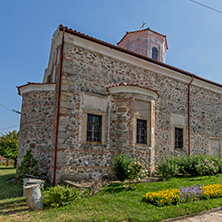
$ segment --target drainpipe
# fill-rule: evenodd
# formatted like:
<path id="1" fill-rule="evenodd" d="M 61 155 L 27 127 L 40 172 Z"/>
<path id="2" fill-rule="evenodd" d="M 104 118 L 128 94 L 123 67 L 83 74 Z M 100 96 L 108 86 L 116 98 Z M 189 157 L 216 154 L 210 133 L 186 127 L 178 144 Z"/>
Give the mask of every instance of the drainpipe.
<path id="1" fill-rule="evenodd" d="M 190 156 L 190 88 L 193 81 L 193 75 L 192 78 L 189 84 L 188 85 L 188 156 Z"/>
<path id="2" fill-rule="evenodd" d="M 62 71 L 63 55 L 64 41 L 65 29 L 63 28 L 62 40 L 61 44 L 60 53 L 60 66 L 59 73 L 58 90 L 57 105 L 57 109 L 56 124 L 55 137 L 55 141 L 54 158 L 53 175 L 53 186 L 55 186 L 56 174 L 56 168 L 57 152 L 58 136 L 59 117 L 60 100 L 61 92 L 61 87 Z"/>

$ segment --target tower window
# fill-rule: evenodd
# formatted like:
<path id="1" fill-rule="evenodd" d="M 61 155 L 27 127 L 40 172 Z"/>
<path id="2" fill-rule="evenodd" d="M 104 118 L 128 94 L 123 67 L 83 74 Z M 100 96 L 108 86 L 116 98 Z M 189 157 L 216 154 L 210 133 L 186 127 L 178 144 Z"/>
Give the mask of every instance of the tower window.
<path id="1" fill-rule="evenodd" d="M 97 115 L 88 114 L 87 117 L 87 141 L 96 142 L 101 142 L 102 128 L 102 116 L 98 115 Z"/>
<path id="2" fill-rule="evenodd" d="M 152 58 L 156 60 L 158 60 L 158 49 L 155 47 L 153 47 L 152 50 Z"/>
<path id="3" fill-rule="evenodd" d="M 137 119 L 137 128 L 136 139 L 136 143 L 143 144 L 147 144 L 147 120 L 145 120 Z"/>
<path id="4" fill-rule="evenodd" d="M 175 148 L 181 148 L 179 149 L 183 148 L 183 128 L 175 128 Z"/>

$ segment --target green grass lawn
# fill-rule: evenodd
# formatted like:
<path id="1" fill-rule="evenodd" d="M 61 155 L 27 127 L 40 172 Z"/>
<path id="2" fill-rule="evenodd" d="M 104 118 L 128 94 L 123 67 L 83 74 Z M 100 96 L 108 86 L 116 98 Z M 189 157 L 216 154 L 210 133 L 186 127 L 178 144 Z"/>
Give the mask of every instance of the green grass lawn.
<path id="1" fill-rule="evenodd" d="M 18 197 L 22 195 L 22 186 L 17 183 L 16 181 L 12 183 L 12 182 L 8 181 L 16 176 L 16 171 L 13 167 L 1 166 L 0 169 L 0 200 L 2 200 L 4 199 Z"/>
<path id="2" fill-rule="evenodd" d="M 199 201 L 163 207 L 158 207 L 141 201 L 144 194 L 149 191 L 156 191 L 165 189 L 178 188 L 181 186 L 190 186 L 196 184 L 206 185 L 208 184 L 221 183 L 222 179 L 222 174 L 218 177 L 214 176 L 210 177 L 174 178 L 169 181 L 137 184 L 134 189 L 128 190 L 120 184 L 113 184 L 103 189 L 96 195 L 91 197 L 87 197 L 76 201 L 65 207 L 45 209 L 41 211 L 31 211 L 26 207 L 24 198 L 7 199 L 14 193 L 14 197 L 20 195 L 14 183 L 13 186 L 16 192 L 12 192 L 13 189 L 1 196 L 0 205 L 0 221 L 106 221 L 158 221 L 170 218 L 197 213 L 206 210 L 217 207 L 222 206 L 222 198 Z M 7 172 L 13 176 L 13 169 L 6 169 L 2 170 L 0 167 L 0 184 L 4 183 L 3 177 L 6 183 L 4 186 L 6 190 L 11 184 L 7 180 L 10 176 L 7 177 Z M 1 194 L 2 192 L 2 186 L 1 189 Z"/>

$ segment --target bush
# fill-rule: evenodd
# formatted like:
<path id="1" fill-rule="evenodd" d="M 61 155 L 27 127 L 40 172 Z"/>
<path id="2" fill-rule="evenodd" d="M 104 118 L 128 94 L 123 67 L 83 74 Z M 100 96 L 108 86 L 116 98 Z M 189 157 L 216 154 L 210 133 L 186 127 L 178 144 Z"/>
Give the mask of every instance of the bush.
<path id="1" fill-rule="evenodd" d="M 133 159 L 129 158 L 129 156 L 125 155 L 122 154 L 114 157 L 112 166 L 112 170 L 114 174 L 117 178 L 119 181 L 123 182 L 127 179 L 129 178 L 129 174 L 128 169 L 129 171 L 129 166 L 133 163 Z"/>
<path id="2" fill-rule="evenodd" d="M 218 172 L 216 173 L 222 173 L 222 159 L 221 159 L 217 156 L 213 156 L 209 158 L 211 159 L 210 160 L 214 161 L 218 167 Z"/>
<path id="3" fill-rule="evenodd" d="M 179 173 L 184 175 L 188 174 L 192 175 L 190 174 L 194 173 L 194 170 L 192 166 L 192 162 L 191 158 L 185 155 L 182 155 L 184 156 L 177 157 L 177 162 L 179 170 Z"/>
<path id="4" fill-rule="evenodd" d="M 157 167 L 157 173 L 161 175 L 162 175 L 162 177 L 168 180 L 169 179 L 179 174 L 179 168 L 177 162 L 177 158 L 175 157 L 170 156 L 166 158 L 165 158 L 158 162 Z"/>
<path id="5" fill-rule="evenodd" d="M 25 156 L 24 154 L 23 161 L 22 160 L 21 164 L 18 168 L 17 173 L 18 178 L 22 180 L 27 175 L 38 176 L 38 162 L 33 156 L 31 152 L 31 148 L 30 150 L 27 150 Z"/>
<path id="6" fill-rule="evenodd" d="M 196 155 L 188 157 L 189 158 L 191 163 L 190 168 L 188 172 L 191 176 L 199 176 L 200 174 L 200 172 L 197 167 L 198 163 L 203 162 L 206 157 L 207 156 L 201 155 Z"/>
<path id="7" fill-rule="evenodd" d="M 179 158 L 178 161 L 178 163 L 181 173 L 183 170 L 183 174 L 189 174 L 192 176 L 212 175 L 213 175 L 219 172 L 219 163 L 221 163 L 220 159 L 215 157 L 208 156 L 202 155 L 195 155 L 193 156 L 188 157 L 184 156 Z"/>
<path id="8" fill-rule="evenodd" d="M 142 176 L 142 174 L 140 173 L 143 167 L 142 166 L 139 161 L 135 161 L 137 162 L 134 162 L 130 165 L 128 167 L 128 179 L 132 181 L 132 180 L 136 179 L 140 176 Z"/>
<path id="9" fill-rule="evenodd" d="M 135 161 L 131 158 L 128 157 L 130 156 L 124 155 L 123 154 L 121 155 L 115 156 L 113 160 L 112 168 L 111 168 L 114 174 L 117 178 L 119 181 L 124 182 L 125 180 L 129 180 L 132 181 L 136 179 L 140 180 L 148 176 L 148 172 L 146 170 L 142 170 L 143 168 L 139 161 Z"/>
<path id="10" fill-rule="evenodd" d="M 55 207 L 63 206 L 68 204 L 72 201 L 80 197 L 80 193 L 78 189 L 74 187 L 64 186 L 58 185 L 54 187 L 51 187 L 47 190 L 43 192 L 43 204 L 44 206 Z"/>
<path id="11" fill-rule="evenodd" d="M 189 156 L 184 155 L 183 156 L 177 157 L 168 157 L 164 159 L 159 162 L 157 167 L 158 173 L 160 173 L 163 177 L 167 179 L 176 176 L 178 173 L 184 175 L 184 176 L 188 175 L 195 176 L 210 175 L 214 175 L 218 173 L 218 172 L 222 172 L 222 160 L 218 157 L 214 157 L 202 155 L 196 155 L 188 157 Z"/>
<path id="12" fill-rule="evenodd" d="M 198 161 L 197 165 L 195 165 L 195 167 L 197 171 L 200 176 L 205 175 L 212 175 L 216 174 L 219 170 L 219 168 L 216 162 L 215 162 L 209 158 L 206 157 L 204 160 Z"/>

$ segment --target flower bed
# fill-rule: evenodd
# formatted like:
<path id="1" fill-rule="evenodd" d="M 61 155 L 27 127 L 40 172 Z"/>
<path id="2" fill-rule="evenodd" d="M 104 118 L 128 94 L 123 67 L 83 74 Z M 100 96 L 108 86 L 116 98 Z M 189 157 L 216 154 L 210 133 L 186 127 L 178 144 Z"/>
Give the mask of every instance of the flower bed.
<path id="1" fill-rule="evenodd" d="M 212 185 L 207 185 L 202 187 L 203 193 L 203 198 L 210 199 L 208 198 L 213 198 L 222 197 L 222 184 L 216 184 Z"/>
<path id="2" fill-rule="evenodd" d="M 171 190 L 166 190 L 155 192 L 149 192 L 145 194 L 143 199 L 148 202 L 155 205 L 159 206 L 163 206 L 172 204 L 176 204 L 179 200 L 179 190 L 177 189 L 169 189 Z"/>
<path id="3" fill-rule="evenodd" d="M 189 187 L 182 187 L 179 189 L 175 189 L 165 190 L 154 192 L 148 192 L 143 196 L 143 200 L 157 206 L 163 206 L 175 204 L 180 203 L 178 202 L 184 203 L 202 199 L 208 199 L 213 198 L 222 197 L 222 184 L 214 184 L 212 185 L 205 185 L 207 186 L 200 185 L 196 185 Z"/>

